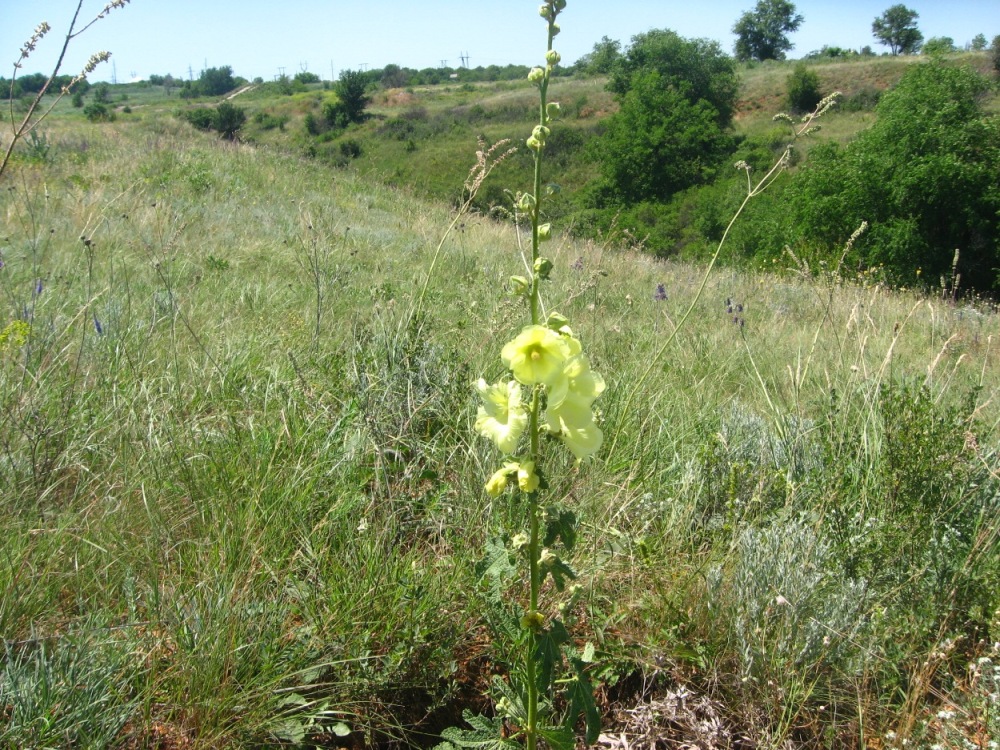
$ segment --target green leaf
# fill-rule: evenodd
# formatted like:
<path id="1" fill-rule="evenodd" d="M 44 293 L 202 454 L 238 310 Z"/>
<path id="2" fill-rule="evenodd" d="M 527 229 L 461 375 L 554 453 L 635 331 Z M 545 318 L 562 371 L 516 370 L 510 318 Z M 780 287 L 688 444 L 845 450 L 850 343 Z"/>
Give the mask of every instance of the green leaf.
<path id="1" fill-rule="evenodd" d="M 444 730 L 441 735 L 447 742 L 439 744 L 438 748 L 452 747 L 457 748 L 477 748 L 481 750 L 520 750 L 521 746 L 516 740 L 502 738 L 503 722 L 500 718 L 491 719 L 480 715 L 474 715 L 467 708 L 463 713 L 463 718 L 473 729 L 468 729 L 453 727 Z"/>
<path id="2" fill-rule="evenodd" d="M 545 529 L 544 546 L 551 547 L 560 538 L 566 551 L 572 551 L 576 541 L 577 518 L 572 511 L 561 509 L 555 506 L 549 506 L 544 512 Z"/>
<path id="3" fill-rule="evenodd" d="M 569 635 L 563 624 L 559 620 L 554 620 L 551 626 L 538 637 L 534 655 L 534 659 L 539 667 L 538 678 L 538 687 L 543 693 L 547 692 L 552 683 L 555 668 L 561 661 L 561 646 L 571 641 Z"/>
<path id="4" fill-rule="evenodd" d="M 597 740 L 600 733 L 600 714 L 593 696 L 593 687 L 584 669 L 584 663 L 578 659 L 571 660 L 574 671 L 574 678 L 568 683 L 567 696 L 570 706 L 565 725 L 570 728 L 575 724 L 576 719 L 582 712 L 585 716 L 586 728 L 585 740 L 588 745 L 594 744 Z"/>
<path id="5" fill-rule="evenodd" d="M 495 599 L 499 600 L 504 588 L 504 584 L 516 575 L 516 570 L 512 561 L 512 556 L 503 539 L 499 538 L 487 540 L 486 547 L 486 553 L 483 559 L 476 564 L 476 573 L 480 580 L 486 580 Z"/>
<path id="6" fill-rule="evenodd" d="M 562 725 L 564 726 L 546 727 L 539 727 L 538 732 L 539 736 L 544 739 L 552 750 L 574 750 L 575 744 L 575 737 L 571 726 Z"/>
<path id="7" fill-rule="evenodd" d="M 562 560 L 557 558 L 548 568 L 548 572 L 552 577 L 554 583 L 558 591 L 563 591 L 565 587 L 565 579 L 575 580 L 576 576 L 575 572 Z"/>

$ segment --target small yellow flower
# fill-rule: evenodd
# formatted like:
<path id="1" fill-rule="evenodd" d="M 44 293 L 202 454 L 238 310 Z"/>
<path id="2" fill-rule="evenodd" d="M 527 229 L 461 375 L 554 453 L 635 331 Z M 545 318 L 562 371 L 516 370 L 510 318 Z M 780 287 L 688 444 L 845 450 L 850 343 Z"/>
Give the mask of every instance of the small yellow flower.
<path id="1" fill-rule="evenodd" d="M 528 415 L 522 403 L 520 386 L 516 381 L 502 382 L 491 386 L 483 379 L 479 379 L 477 387 L 484 404 L 478 408 L 475 428 L 478 433 L 492 440 L 503 453 L 511 453 L 515 451 L 518 440 L 528 424 Z"/>
<path id="2" fill-rule="evenodd" d="M 566 361 L 580 351 L 579 342 L 563 336 L 549 328 L 537 325 L 532 325 L 524 328 L 520 334 L 504 346 L 501 352 L 502 361 L 512 372 L 516 380 L 525 385 L 543 384 L 552 387 L 565 381 L 564 368 Z"/>
<path id="3" fill-rule="evenodd" d="M 503 467 L 495 472 L 487 482 L 485 486 L 486 492 L 492 497 L 498 497 L 503 493 L 507 486 L 509 477 L 518 472 L 519 467 L 517 463 L 505 463 Z"/>
<path id="4" fill-rule="evenodd" d="M 520 464 L 517 472 L 518 484 L 522 492 L 529 493 L 534 492 L 539 487 L 539 479 L 535 471 L 535 465 L 533 461 L 525 461 Z"/>

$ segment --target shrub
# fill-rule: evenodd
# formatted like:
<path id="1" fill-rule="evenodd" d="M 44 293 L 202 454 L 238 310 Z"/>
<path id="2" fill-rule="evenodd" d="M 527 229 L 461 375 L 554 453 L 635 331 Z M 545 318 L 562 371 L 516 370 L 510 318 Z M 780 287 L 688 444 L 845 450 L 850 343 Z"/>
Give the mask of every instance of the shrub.
<path id="1" fill-rule="evenodd" d="M 238 132 L 246 122 L 247 117 L 245 111 L 241 108 L 235 106 L 227 101 L 220 104 L 216 110 L 216 118 L 215 127 L 219 132 L 221 136 L 229 140 L 234 140 Z"/>
<path id="2" fill-rule="evenodd" d="M 115 117 L 114 111 L 110 109 L 107 104 L 98 101 L 94 101 L 85 106 L 82 113 L 92 122 L 109 122 L 114 121 Z"/>
<path id="3" fill-rule="evenodd" d="M 216 124 L 216 114 L 215 110 L 207 107 L 201 107 L 196 109 L 187 110 L 181 113 L 181 117 L 200 130 L 211 130 L 215 128 Z"/>
<path id="4" fill-rule="evenodd" d="M 822 98 L 819 88 L 819 80 L 818 75 L 804 64 L 799 63 L 788 77 L 786 83 L 788 104 L 791 109 L 800 113 L 811 112 Z"/>
<path id="5" fill-rule="evenodd" d="M 793 210 L 802 240 L 831 249 L 841 246 L 846 236 L 866 219 L 871 229 L 855 244 L 851 261 L 866 267 L 882 263 L 893 272 L 898 282 L 912 283 L 921 277 L 933 280 L 949 273 L 956 248 L 961 250 L 962 285 L 986 290 L 996 284 L 995 269 L 1000 263 L 1000 190 L 995 179 L 1000 169 L 1000 122 L 984 113 L 981 98 L 991 83 L 973 70 L 930 63 L 911 66 L 894 90 L 885 95 L 878 106 L 876 123 L 844 148 L 826 144 L 810 152 L 811 163 L 797 176 Z"/>

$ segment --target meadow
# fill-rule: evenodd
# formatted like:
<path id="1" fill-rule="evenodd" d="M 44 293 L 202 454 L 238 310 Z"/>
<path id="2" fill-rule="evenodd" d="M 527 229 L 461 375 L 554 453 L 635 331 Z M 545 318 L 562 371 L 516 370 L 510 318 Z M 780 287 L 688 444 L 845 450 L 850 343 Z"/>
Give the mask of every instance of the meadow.
<path id="1" fill-rule="evenodd" d="M 135 114 L 98 124 L 61 110 L 21 149 L 0 186 L 0 518 L 5 533 L 0 545 L 0 746 L 166 748 L 433 746 L 465 709 L 491 712 L 490 681 L 510 660 L 496 609 L 524 596 L 516 585 L 498 602 L 477 567 L 490 540 L 508 540 L 519 530 L 514 496 L 489 497 L 482 489 L 500 454 L 475 436 L 475 380 L 499 375 L 498 345 L 518 333 L 523 302 L 508 293 L 510 275 L 524 272 L 525 229 L 398 186 L 272 145 L 225 142 L 169 115 L 134 108 Z M 542 292 L 546 308 L 566 314 L 608 386 L 599 403 L 605 446 L 580 468 L 567 458 L 550 466 L 550 491 L 580 516 L 576 586 L 546 594 L 581 649 L 587 645 L 608 747 L 926 747 L 994 747 L 1000 733 L 996 701 L 1000 602 L 997 315 L 992 303 L 951 294 L 888 290 L 876 280 L 788 263 L 767 273 L 726 266 L 705 276 L 704 266 L 652 258 L 626 232 L 582 242 L 557 229 L 548 253 L 555 267 Z M 477 142 L 471 136 L 459 158 L 473 167 Z"/>

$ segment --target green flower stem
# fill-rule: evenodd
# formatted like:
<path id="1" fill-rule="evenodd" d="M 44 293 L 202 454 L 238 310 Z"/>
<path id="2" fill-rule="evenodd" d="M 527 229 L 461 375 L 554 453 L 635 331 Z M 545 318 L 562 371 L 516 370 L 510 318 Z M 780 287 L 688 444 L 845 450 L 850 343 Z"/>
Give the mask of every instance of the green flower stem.
<path id="1" fill-rule="evenodd" d="M 529 584 L 530 588 L 528 614 L 532 616 L 539 611 L 539 599 L 541 580 L 539 563 L 540 549 L 540 529 L 538 491 L 529 494 L 529 542 L 527 550 L 529 562 Z M 525 658 L 527 682 L 527 725 L 524 729 L 527 750 L 536 750 L 539 699 L 535 658 L 538 636 L 534 622 L 529 633 Z M 531 213 L 532 233 L 531 244 L 533 269 L 540 253 L 540 241 L 539 232 L 542 198 L 542 147 L 534 153 L 534 168 L 533 191 L 535 200 Z M 528 458 L 535 462 L 536 470 L 540 468 L 539 455 L 540 387 L 533 388 L 529 420 L 530 449 Z M 540 325 L 540 275 L 537 270 L 533 270 L 530 295 L 531 324 Z M 546 68 L 546 72 L 539 84 L 539 125 L 545 126 L 547 118 L 547 90 L 550 72 Z M 553 33 L 553 21 L 549 20 L 547 51 L 552 49 Z"/>

